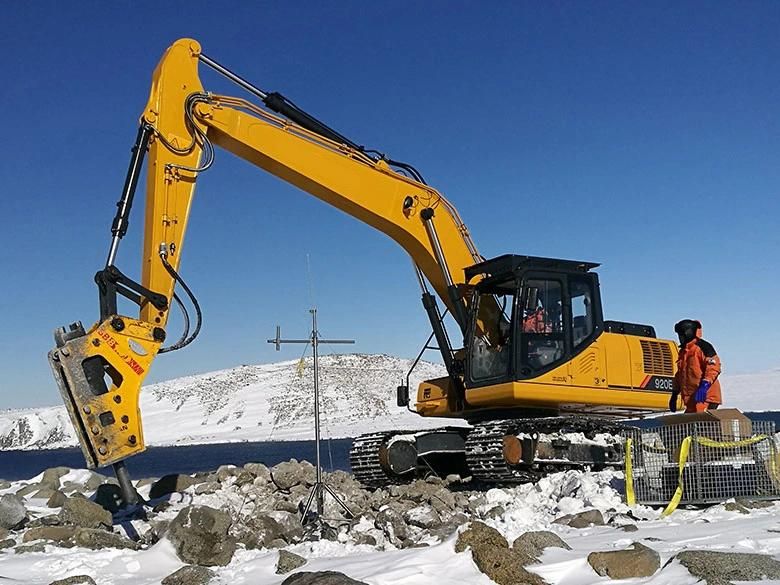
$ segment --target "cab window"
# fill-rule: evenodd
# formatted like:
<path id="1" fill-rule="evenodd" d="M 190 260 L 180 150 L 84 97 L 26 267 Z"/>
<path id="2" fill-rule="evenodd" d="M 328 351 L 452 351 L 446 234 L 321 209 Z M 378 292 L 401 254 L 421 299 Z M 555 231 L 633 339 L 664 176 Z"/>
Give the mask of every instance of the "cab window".
<path id="1" fill-rule="evenodd" d="M 594 315 L 593 292 L 591 283 L 588 278 L 574 277 L 569 277 L 569 291 L 571 300 L 572 318 L 571 330 L 572 336 L 572 347 L 575 352 L 581 346 L 590 338 L 594 330 Z"/>
<path id="2" fill-rule="evenodd" d="M 521 325 L 522 337 L 520 361 L 524 370 L 534 372 L 546 369 L 563 358 L 565 353 L 565 338 L 563 324 L 562 283 L 556 280 L 533 279 L 526 281 Z"/>
<path id="3" fill-rule="evenodd" d="M 512 326 L 516 295 L 514 281 L 501 286 L 495 287 L 488 291 L 475 292 L 474 314 L 477 315 L 479 305 L 487 302 L 496 303 L 500 312 L 495 331 L 481 332 L 476 331 L 476 322 L 472 323 L 473 334 L 469 355 L 470 359 L 471 377 L 474 381 L 481 381 L 499 378 L 504 378 L 510 374 L 512 350 L 515 346 Z"/>

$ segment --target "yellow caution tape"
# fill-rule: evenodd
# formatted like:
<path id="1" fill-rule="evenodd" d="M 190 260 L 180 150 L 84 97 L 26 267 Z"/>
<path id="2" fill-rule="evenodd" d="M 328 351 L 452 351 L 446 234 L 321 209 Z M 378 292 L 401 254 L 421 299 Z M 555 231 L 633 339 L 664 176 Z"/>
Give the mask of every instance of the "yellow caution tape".
<path id="1" fill-rule="evenodd" d="M 679 466 L 678 485 L 672 498 L 666 508 L 661 515 L 663 517 L 667 516 L 673 512 L 678 506 L 683 494 L 683 475 L 685 466 L 689 452 L 692 438 L 688 435 L 682 442 L 680 447 Z"/>
<path id="2" fill-rule="evenodd" d="M 625 473 L 626 499 L 627 505 L 634 506 L 636 502 L 635 494 L 633 484 L 632 457 L 632 446 L 633 440 L 627 437 L 625 447 Z"/>
<path id="3" fill-rule="evenodd" d="M 754 444 L 767 439 L 768 435 L 757 435 L 753 437 L 738 441 L 717 441 L 704 437 L 697 437 L 696 440 L 699 444 L 709 447 L 728 448 L 737 448 Z"/>

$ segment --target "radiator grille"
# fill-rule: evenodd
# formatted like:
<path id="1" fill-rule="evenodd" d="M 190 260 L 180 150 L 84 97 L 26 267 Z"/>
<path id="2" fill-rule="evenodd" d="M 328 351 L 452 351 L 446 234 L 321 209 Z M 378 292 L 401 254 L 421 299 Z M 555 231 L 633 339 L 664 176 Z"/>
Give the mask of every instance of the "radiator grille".
<path id="1" fill-rule="evenodd" d="M 643 357 L 644 369 L 645 373 L 651 375 L 671 377 L 674 373 L 672 354 L 669 344 L 645 340 L 640 340 Z"/>

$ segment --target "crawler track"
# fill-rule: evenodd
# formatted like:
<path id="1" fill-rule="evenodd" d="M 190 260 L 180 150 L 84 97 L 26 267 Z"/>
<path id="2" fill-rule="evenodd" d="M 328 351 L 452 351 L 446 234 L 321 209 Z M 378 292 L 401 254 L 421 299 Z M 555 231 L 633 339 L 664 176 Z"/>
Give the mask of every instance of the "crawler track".
<path id="1" fill-rule="evenodd" d="M 380 463 L 380 449 L 391 437 L 399 433 L 392 431 L 380 432 L 362 435 L 354 439 L 349 455 L 352 472 L 357 480 L 367 487 L 381 487 L 389 484 L 398 483 L 397 479 L 392 477 L 385 472 Z"/>
<path id="2" fill-rule="evenodd" d="M 572 452 L 565 446 L 558 450 L 555 442 L 566 445 L 568 434 L 580 433 L 590 440 L 597 434 L 604 433 L 619 437 L 624 426 L 611 421 L 581 417 L 550 417 L 498 420 L 476 423 L 467 436 L 465 442 L 465 462 L 472 479 L 481 483 L 492 484 L 513 484 L 534 482 L 551 473 L 572 469 L 591 468 L 597 469 L 616 464 L 613 449 L 612 460 L 600 459 L 596 456 L 589 460 L 588 448 L 595 452 L 603 452 L 609 450 L 598 446 L 585 448 L 575 452 L 576 458 L 568 457 Z M 367 487 L 380 487 L 391 484 L 405 483 L 417 477 L 414 473 L 401 477 L 387 473 L 381 463 L 381 450 L 393 436 L 412 433 L 414 431 L 388 431 L 363 435 L 355 439 L 349 456 L 354 476 Z M 538 437 L 542 435 L 556 438 L 547 442 L 547 449 L 543 454 L 541 448 L 531 463 L 508 464 L 504 456 L 504 437 L 512 436 Z M 444 475 L 451 472 L 442 472 L 428 468 Z M 574 447 L 582 447 L 580 436 L 580 444 Z"/>

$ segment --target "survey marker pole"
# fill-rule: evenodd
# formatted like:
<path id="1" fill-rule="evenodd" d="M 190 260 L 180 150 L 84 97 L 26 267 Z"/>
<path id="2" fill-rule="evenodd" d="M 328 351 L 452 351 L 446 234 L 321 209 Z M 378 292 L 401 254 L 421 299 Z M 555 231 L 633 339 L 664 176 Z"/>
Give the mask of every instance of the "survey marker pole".
<path id="1" fill-rule="evenodd" d="M 300 344 L 306 344 L 311 343 L 313 356 L 314 384 L 315 449 L 316 459 L 316 480 L 303 511 L 301 521 L 305 524 L 307 515 L 313 501 L 316 501 L 316 510 L 318 519 L 321 519 L 324 512 L 324 492 L 329 493 L 351 518 L 353 515 L 347 506 L 339 497 L 322 479 L 321 455 L 320 444 L 321 440 L 320 427 L 319 388 L 319 344 L 354 344 L 355 340 L 333 339 L 321 339 L 317 327 L 317 309 L 313 307 L 310 311 L 312 318 L 312 329 L 309 339 L 281 339 L 281 327 L 277 325 L 276 330 L 276 338 L 267 340 L 270 343 L 275 344 L 277 352 L 281 349 L 281 345 L 289 343 Z"/>

